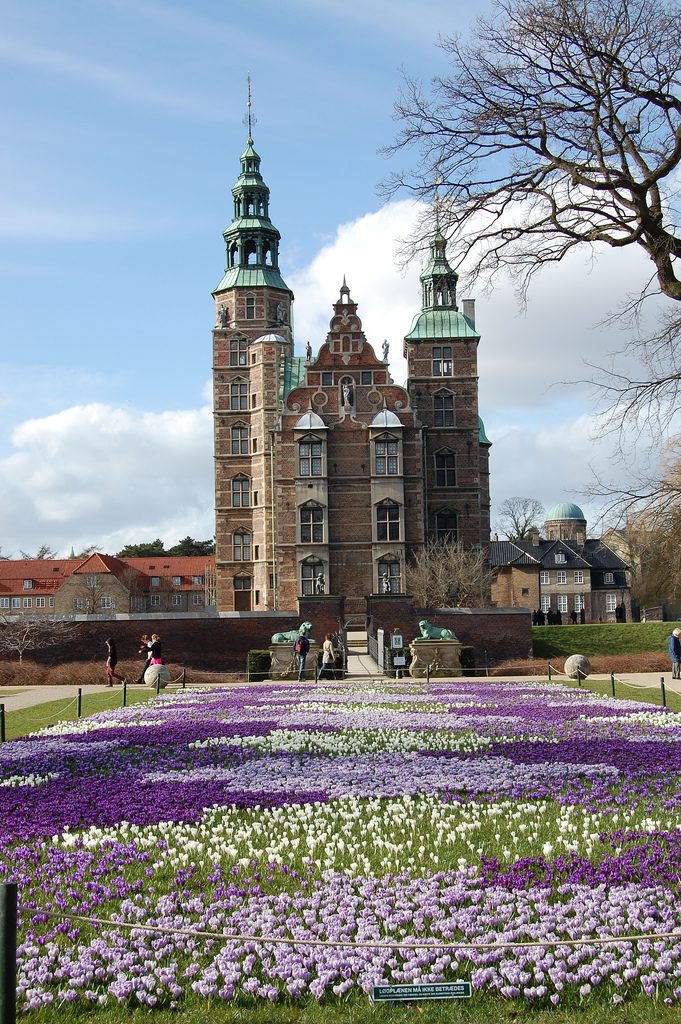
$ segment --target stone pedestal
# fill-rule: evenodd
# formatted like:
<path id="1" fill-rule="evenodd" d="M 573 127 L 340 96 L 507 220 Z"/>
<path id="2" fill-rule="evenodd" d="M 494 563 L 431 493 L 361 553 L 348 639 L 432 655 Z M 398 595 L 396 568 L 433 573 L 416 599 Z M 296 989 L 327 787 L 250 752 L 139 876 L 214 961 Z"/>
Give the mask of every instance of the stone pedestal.
<path id="1" fill-rule="evenodd" d="M 298 673 L 297 658 L 292 649 L 292 641 L 284 643 L 275 643 L 268 645 L 271 657 L 270 679 L 297 679 Z M 314 668 L 320 648 L 316 642 L 311 640 L 309 650 L 307 654 L 305 673 L 307 679 L 314 679 Z"/>
<path id="2" fill-rule="evenodd" d="M 156 665 L 150 665 L 146 670 L 144 674 L 144 684 L 155 689 L 158 684 L 160 689 L 164 689 L 168 684 L 171 678 L 170 671 L 165 665 L 158 664 Z"/>
<path id="3" fill-rule="evenodd" d="M 410 674 L 416 678 L 424 678 L 428 673 L 428 666 L 430 666 L 429 673 L 431 677 L 461 676 L 460 652 L 465 645 L 456 640 L 430 639 L 415 639 L 408 645 L 412 658 L 409 668 Z"/>

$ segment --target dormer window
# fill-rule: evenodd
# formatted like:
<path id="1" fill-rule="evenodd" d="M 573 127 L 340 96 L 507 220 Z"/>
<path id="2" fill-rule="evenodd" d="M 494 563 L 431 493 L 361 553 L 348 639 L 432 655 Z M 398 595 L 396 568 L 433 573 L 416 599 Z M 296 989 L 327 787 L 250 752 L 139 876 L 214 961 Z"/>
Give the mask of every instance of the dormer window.
<path id="1" fill-rule="evenodd" d="M 23 584 L 23 589 L 25 590 L 29 590 L 33 589 L 33 580 L 31 579 L 24 579 Z"/>
<path id="2" fill-rule="evenodd" d="M 557 552 L 554 557 L 555 563 L 565 563 L 567 560 L 565 553 L 561 552 Z"/>

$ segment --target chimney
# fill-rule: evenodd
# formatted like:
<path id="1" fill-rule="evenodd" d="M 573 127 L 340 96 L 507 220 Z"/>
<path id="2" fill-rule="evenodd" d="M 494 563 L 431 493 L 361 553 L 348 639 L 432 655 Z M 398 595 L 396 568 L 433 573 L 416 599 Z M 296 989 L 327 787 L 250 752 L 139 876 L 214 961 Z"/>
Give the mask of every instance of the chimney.
<path id="1" fill-rule="evenodd" d="M 462 308 L 464 316 L 470 321 L 472 327 L 475 328 L 475 299 L 462 299 Z"/>

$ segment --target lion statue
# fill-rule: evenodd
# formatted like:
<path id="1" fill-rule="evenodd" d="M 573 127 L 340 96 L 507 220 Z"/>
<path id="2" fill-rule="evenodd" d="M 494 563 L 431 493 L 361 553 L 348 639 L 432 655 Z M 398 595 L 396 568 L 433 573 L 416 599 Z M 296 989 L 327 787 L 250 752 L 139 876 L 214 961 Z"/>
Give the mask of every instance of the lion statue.
<path id="1" fill-rule="evenodd" d="M 420 639 L 428 639 L 455 640 L 454 634 L 451 629 L 433 626 L 428 620 L 424 619 L 419 622 L 419 626 L 421 633 Z"/>
<path id="2" fill-rule="evenodd" d="M 274 644 L 283 643 L 294 643 L 297 637 L 303 632 L 309 640 L 312 627 L 312 623 L 308 621 L 304 621 L 297 629 L 286 632 L 278 632 L 273 634 L 270 642 Z"/>

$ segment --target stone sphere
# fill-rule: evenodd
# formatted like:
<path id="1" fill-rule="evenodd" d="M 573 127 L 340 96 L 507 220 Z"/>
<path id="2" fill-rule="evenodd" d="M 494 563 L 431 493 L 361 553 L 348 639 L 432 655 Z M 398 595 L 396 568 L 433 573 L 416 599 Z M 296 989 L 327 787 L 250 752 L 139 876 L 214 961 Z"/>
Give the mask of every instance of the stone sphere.
<path id="1" fill-rule="evenodd" d="M 571 679 L 577 679 L 579 671 L 581 678 L 587 677 L 591 672 L 591 665 L 589 660 L 586 656 L 576 654 L 567 658 L 564 665 L 564 672 L 567 677 Z"/>
<path id="2" fill-rule="evenodd" d="M 169 669 L 164 665 L 151 665 L 146 670 L 144 674 L 144 681 L 146 685 L 155 688 L 158 682 L 161 689 L 166 687 L 171 678 Z"/>

